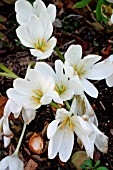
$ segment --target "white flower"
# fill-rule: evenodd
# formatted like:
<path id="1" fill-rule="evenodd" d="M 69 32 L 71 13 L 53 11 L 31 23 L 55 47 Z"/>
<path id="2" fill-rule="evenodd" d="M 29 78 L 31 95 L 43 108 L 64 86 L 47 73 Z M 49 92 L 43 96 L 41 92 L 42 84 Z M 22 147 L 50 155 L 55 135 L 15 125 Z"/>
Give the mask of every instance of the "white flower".
<path id="1" fill-rule="evenodd" d="M 0 170 L 24 170 L 24 166 L 22 161 L 16 156 L 14 155 L 10 155 L 12 156 L 8 156 L 4 158 L 0 161 Z"/>
<path id="2" fill-rule="evenodd" d="M 113 25 L 113 15 L 112 13 L 110 20 L 110 21 Z"/>
<path id="3" fill-rule="evenodd" d="M 22 116 L 25 123 L 28 124 L 35 118 L 35 110 L 30 108 L 22 107 L 22 105 L 16 103 L 10 99 L 9 99 L 6 104 L 4 108 L 4 116 L 8 116 L 7 117 L 11 114 L 9 113 L 13 113 L 15 118 L 18 118 L 19 115 L 22 111 Z"/>
<path id="4" fill-rule="evenodd" d="M 37 57 L 37 60 L 41 59 L 45 59 L 49 57 L 50 57 L 51 53 L 52 55 L 53 49 L 56 45 L 56 38 L 52 37 L 53 38 L 50 38 L 52 34 L 53 30 L 53 27 L 51 22 L 48 16 L 43 11 L 40 16 L 39 18 L 32 14 L 29 18 L 28 24 L 24 25 L 18 27 L 16 31 L 18 37 L 23 45 L 27 47 L 31 48 L 30 51 L 33 56 Z"/>
<path id="5" fill-rule="evenodd" d="M 55 63 L 55 73 L 54 71 L 49 65 L 43 62 L 37 62 L 35 66 L 35 69 L 40 72 L 44 74 L 45 75 L 49 75 L 53 78 L 55 82 L 55 86 L 54 88 L 55 92 L 53 97 L 54 97 L 53 99 L 55 102 L 63 104 L 63 101 L 70 100 L 73 96 L 75 93 L 76 95 L 81 93 L 81 88 L 82 88 L 80 83 L 78 81 L 74 80 L 69 80 L 67 75 L 65 74 L 64 69 L 64 65 L 62 61 L 60 60 L 56 60 Z"/>
<path id="6" fill-rule="evenodd" d="M 92 97 L 97 98 L 98 94 L 98 90 L 95 87 L 88 79 L 93 80 L 99 80 L 103 79 L 107 77 L 111 74 L 113 68 L 112 68 L 111 64 L 107 63 L 99 62 L 101 63 L 94 64 L 101 59 L 101 56 L 95 55 L 88 55 L 82 59 L 81 60 L 82 54 L 82 47 L 79 45 L 71 45 L 68 49 L 66 53 L 65 54 L 65 66 L 66 72 L 70 78 L 77 76 L 78 76 L 83 86 L 84 91 L 89 95 Z"/>
<path id="7" fill-rule="evenodd" d="M 11 140 L 12 136 L 13 138 L 13 133 L 11 131 L 9 126 L 9 122 L 8 117 L 3 116 L 0 120 L 0 139 L 1 141 L 3 135 L 4 147 L 6 148 L 9 144 Z"/>
<path id="8" fill-rule="evenodd" d="M 26 79 L 18 78 L 14 80 L 13 84 L 14 88 L 11 88 L 7 90 L 7 92 L 8 98 L 14 101 L 18 104 L 23 106 L 25 108 L 37 109 L 38 108 L 42 105 L 46 105 L 50 103 L 51 103 L 53 96 L 54 82 L 52 78 L 48 76 L 45 76 L 33 69 L 31 69 L 27 74 L 27 81 Z"/>
<path id="9" fill-rule="evenodd" d="M 108 137 L 101 132 L 90 120 L 87 115 L 84 115 L 82 118 L 87 122 L 92 129 L 92 133 L 89 135 L 90 141 L 90 142 L 93 146 L 95 144 L 98 149 L 99 150 L 104 153 L 107 153 L 108 149 Z M 93 152 L 92 155 L 93 157 Z"/>
<path id="10" fill-rule="evenodd" d="M 77 115 L 82 117 L 83 115 L 87 115 L 93 124 L 95 124 L 98 128 L 98 121 L 94 111 L 87 98 L 84 93 L 83 94 L 75 96 L 73 100 L 71 108 L 73 108 L 72 112 L 75 114 L 77 114 Z"/>
<path id="11" fill-rule="evenodd" d="M 92 152 L 92 145 L 90 145 L 90 140 L 88 135 L 90 135 L 91 131 L 87 122 L 83 120 L 80 116 L 74 115 L 63 108 L 61 109 L 57 109 L 56 116 L 55 120 L 50 123 L 47 130 L 47 135 L 50 140 L 49 142 L 48 151 L 48 156 L 51 160 L 52 159 L 59 153 L 59 158 L 60 156 L 61 161 L 65 162 L 70 158 L 72 151 L 74 143 L 74 131 L 76 134 L 80 139 L 85 147 L 88 156 L 90 156 Z"/>
<path id="12" fill-rule="evenodd" d="M 112 3 L 113 3 L 113 0 L 106 0 L 107 2 Z"/>
<path id="13" fill-rule="evenodd" d="M 56 6 L 52 4 L 48 4 L 50 5 L 46 8 L 46 7 L 42 0 L 37 0 L 33 3 L 33 7 L 28 1 L 24 0 L 19 0 L 15 2 L 15 10 L 17 14 L 16 13 L 17 22 L 21 25 L 28 23 L 28 20 L 31 14 L 34 14 L 39 17 L 43 11 L 44 12 L 48 14 L 46 15 L 49 15 L 49 17 L 52 23 L 55 21 L 56 15 Z M 42 19 L 45 20 L 45 18 Z"/>
<path id="14" fill-rule="evenodd" d="M 106 84 L 110 87 L 112 87 L 113 85 L 113 68 L 111 74 L 110 76 L 106 78 Z M 105 60 L 103 61 L 106 63 L 111 63 L 112 64 L 112 68 L 113 66 L 113 55 L 111 55 Z"/>

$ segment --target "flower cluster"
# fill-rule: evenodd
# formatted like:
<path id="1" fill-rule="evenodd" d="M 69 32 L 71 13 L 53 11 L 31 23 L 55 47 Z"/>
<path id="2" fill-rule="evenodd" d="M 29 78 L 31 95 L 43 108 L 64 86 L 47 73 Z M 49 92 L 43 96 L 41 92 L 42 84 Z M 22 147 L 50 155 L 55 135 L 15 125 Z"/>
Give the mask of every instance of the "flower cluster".
<path id="1" fill-rule="evenodd" d="M 4 116 L 0 120 L 0 137 L 4 136 L 4 146 L 7 147 L 10 141 L 12 134 L 9 127 L 8 120 L 10 113 L 13 113 L 16 119 L 22 113 L 23 121 L 28 125 L 35 117 L 35 111 L 43 105 L 52 105 L 57 106 L 57 109 L 55 119 L 49 125 L 47 129 L 47 136 L 49 140 L 48 153 L 48 158 L 53 159 L 59 152 L 60 161 L 66 162 L 70 158 L 72 151 L 74 143 L 74 133 L 77 135 L 78 139 L 77 141 L 81 141 L 82 145 L 85 149 L 88 157 L 93 158 L 94 148 L 94 144 L 101 152 L 106 153 L 108 148 L 108 140 L 107 136 L 102 133 L 98 128 L 98 121 L 96 115 L 87 98 L 85 93 L 94 98 L 98 98 L 98 91 L 94 85 L 88 80 L 99 80 L 106 79 L 106 82 L 109 87 L 113 87 L 113 54 L 107 60 L 101 61 L 102 57 L 98 55 L 90 54 L 82 58 L 82 47 L 79 45 L 71 45 L 67 50 L 64 55 L 64 63 L 59 59 L 55 61 L 55 69 L 46 63 L 41 61 L 37 61 L 35 67 L 32 69 L 28 69 L 25 78 L 16 78 L 13 82 L 13 88 L 8 89 L 6 93 L 9 99 L 5 107 L 4 112 Z M 45 4 L 41 0 L 37 0 L 33 3 L 33 7 L 27 0 L 18 0 L 15 4 L 16 17 L 18 22 L 20 25 L 16 31 L 18 37 L 23 45 L 29 48 L 32 55 L 36 57 L 37 60 L 44 59 L 50 57 L 56 44 L 56 38 L 54 37 L 51 38 L 53 31 L 53 23 L 56 17 L 56 7 L 51 4 L 46 8 Z M 7 157 L 8 160 L 19 159 L 12 157 Z M 0 162 L 0 168 L 2 165 L 6 160 Z M 62 105 L 59 109 L 57 104 Z M 19 165 L 22 162 L 17 161 Z M 71 103 L 71 108 L 69 104 L 69 103 Z"/>

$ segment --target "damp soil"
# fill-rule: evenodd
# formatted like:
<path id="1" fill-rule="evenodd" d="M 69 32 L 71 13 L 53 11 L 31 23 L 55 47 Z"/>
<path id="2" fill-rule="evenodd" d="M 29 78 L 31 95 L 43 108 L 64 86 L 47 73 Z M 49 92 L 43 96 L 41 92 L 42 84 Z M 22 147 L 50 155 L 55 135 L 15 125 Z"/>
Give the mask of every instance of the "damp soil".
<path id="1" fill-rule="evenodd" d="M 87 8 L 81 10 L 71 8 L 75 2 L 74 0 L 68 1 L 53 0 L 49 0 L 45 2 L 46 4 L 53 3 L 57 6 L 57 19 L 54 24 L 54 31 L 53 35 L 57 38 L 57 45 L 62 53 L 63 54 L 71 44 L 78 44 L 82 45 L 83 49 L 83 56 L 90 54 L 97 54 L 101 55 L 103 59 L 107 58 L 110 54 L 113 54 L 113 27 L 108 30 L 108 26 L 101 22 L 103 28 L 99 29 L 98 27 L 92 25 L 93 22 L 95 22 Z M 60 161 L 58 156 L 52 160 L 47 159 L 47 148 L 48 140 L 46 134 L 46 128 L 49 123 L 54 119 L 55 114 L 53 110 L 50 106 L 44 106 L 37 110 L 36 118 L 28 125 L 23 141 L 20 151 L 20 157 L 24 162 L 26 167 L 29 160 L 33 160 L 36 164 L 36 169 L 43 170 L 73 170 L 76 168 L 71 165 L 69 160 L 67 163 L 63 163 Z M 10 5 L 0 1 L 0 15 L 4 16 L 7 20 L 3 24 L 6 28 L 0 30 L 4 35 L 4 39 L 0 40 L 0 62 L 9 68 L 19 76 L 24 78 L 26 72 L 27 66 L 31 61 L 36 62 L 35 58 L 29 53 L 29 49 L 22 46 L 17 37 L 15 31 L 18 26 L 15 15 L 14 5 Z M 113 169 L 113 88 L 108 88 L 104 80 L 101 81 L 94 81 L 94 85 L 96 86 L 99 91 L 99 95 L 97 99 L 94 99 L 87 96 L 97 116 L 99 123 L 99 128 L 104 134 L 108 136 L 109 140 L 108 154 L 101 154 L 95 147 L 94 161 L 100 159 L 101 163 L 101 166 L 104 166 L 111 170 Z M 12 116 L 10 119 L 10 124 L 11 128 L 15 135 L 12 140 L 11 145 L 7 148 L 2 147 L 4 142 L 0 141 L 0 159 L 12 153 L 15 149 L 18 140 L 21 133 L 23 122 L 20 116 L 16 121 Z M 29 148 L 28 143 L 30 137 L 34 132 L 39 134 L 43 134 L 45 148 L 44 152 L 40 155 L 36 155 L 35 153 L 31 152 Z M 0 77 L 0 95 L 7 97 L 6 92 L 7 89 L 13 87 L 13 79 L 4 77 Z M 58 57 L 55 51 L 50 58 L 45 61 L 49 64 L 54 67 L 54 62 Z M 75 140 L 75 142 L 73 153 L 82 149 L 77 145 Z M 90 5 L 93 9 L 95 7 L 95 3 Z"/>

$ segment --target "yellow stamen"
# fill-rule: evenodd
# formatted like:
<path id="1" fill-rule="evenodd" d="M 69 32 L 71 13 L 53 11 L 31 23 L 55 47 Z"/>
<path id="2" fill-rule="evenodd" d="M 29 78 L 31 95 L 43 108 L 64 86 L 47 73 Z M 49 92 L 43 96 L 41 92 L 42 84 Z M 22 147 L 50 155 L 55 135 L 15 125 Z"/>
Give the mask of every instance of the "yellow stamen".
<path id="1" fill-rule="evenodd" d="M 38 37 L 38 42 L 34 42 L 35 49 L 40 50 L 42 52 L 44 52 L 47 47 L 48 47 L 47 42 L 43 39 L 45 38 L 39 39 Z"/>
<path id="2" fill-rule="evenodd" d="M 40 101 L 40 100 L 43 95 L 43 93 L 38 89 L 36 90 L 32 90 L 32 91 L 34 94 L 35 95 L 31 97 L 37 102 L 35 103 L 38 103 L 39 105 Z"/>
<path id="3" fill-rule="evenodd" d="M 65 92 L 67 88 L 66 88 L 65 84 L 64 86 L 62 82 L 60 83 L 59 84 L 59 85 L 56 83 L 54 90 L 60 95 Z"/>

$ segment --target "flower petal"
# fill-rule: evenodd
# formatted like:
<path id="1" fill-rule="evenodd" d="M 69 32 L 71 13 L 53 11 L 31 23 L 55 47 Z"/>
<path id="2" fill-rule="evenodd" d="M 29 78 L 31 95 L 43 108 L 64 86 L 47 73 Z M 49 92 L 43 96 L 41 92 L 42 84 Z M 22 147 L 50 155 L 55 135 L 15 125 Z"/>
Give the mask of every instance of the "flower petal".
<path id="1" fill-rule="evenodd" d="M 57 40 L 53 35 L 53 37 L 49 39 L 48 43 L 49 47 L 49 49 L 54 50 L 52 49 L 56 46 Z"/>
<path id="2" fill-rule="evenodd" d="M 71 66 L 72 65 L 78 65 L 79 61 L 81 60 L 82 54 L 82 47 L 79 45 L 73 45 L 69 46 L 69 47 L 65 54 L 65 60 L 69 62 Z"/>
<path id="3" fill-rule="evenodd" d="M 34 109 L 23 108 L 22 111 L 22 116 L 25 123 L 28 124 L 34 119 L 36 114 Z"/>
<path id="4" fill-rule="evenodd" d="M 40 72 L 45 75 L 48 75 L 54 78 L 55 77 L 55 73 L 54 70 L 50 67 L 51 66 L 44 62 L 37 62 L 35 66 L 35 70 L 39 71 Z"/>
<path id="5" fill-rule="evenodd" d="M 101 56 L 91 54 L 89 55 L 88 55 L 81 60 L 77 68 L 82 68 L 82 71 L 85 71 L 89 69 L 89 68 L 93 68 L 92 67 L 95 63 L 101 59 Z"/>
<path id="6" fill-rule="evenodd" d="M 61 161 L 66 162 L 67 162 L 71 155 L 74 143 L 74 134 L 72 130 L 66 129 L 64 130 L 66 131 L 64 131 L 62 140 L 61 145 L 59 151 L 59 156 Z"/>
<path id="7" fill-rule="evenodd" d="M 29 33 L 29 31 L 27 27 L 28 27 L 28 23 L 26 26 L 19 26 L 16 30 L 17 37 L 18 37 L 23 45 L 27 47 L 34 47 L 33 41 L 34 42 L 33 38 Z"/>
<path id="8" fill-rule="evenodd" d="M 35 0 L 35 3 L 34 1 L 33 6 L 35 10 L 36 15 L 38 16 L 43 12 L 41 11 L 46 11 L 46 7 L 43 1 L 41 0 Z"/>
<path id="9" fill-rule="evenodd" d="M 55 21 L 56 15 L 56 6 L 52 4 L 49 4 L 47 8 L 47 11 L 49 15 L 49 17 L 52 23 Z"/>
<path id="10" fill-rule="evenodd" d="M 4 148 L 7 148 L 8 144 L 9 145 L 11 141 L 10 137 L 3 136 L 4 146 Z"/>
<path id="11" fill-rule="evenodd" d="M 59 122 L 59 119 L 55 120 L 53 120 L 48 126 L 47 131 L 47 135 L 48 139 L 52 138 L 55 133 L 56 133 Z"/>
<path id="12" fill-rule="evenodd" d="M 6 136 L 10 136 L 12 133 L 9 127 L 8 117 L 4 117 L 3 124 L 3 132 Z"/>
<path id="13" fill-rule="evenodd" d="M 39 51 L 41 50 L 34 49 L 30 49 L 31 54 L 36 57 L 37 57 L 36 60 L 40 60 L 45 59 L 50 57 L 53 51 L 54 50 L 50 50 L 43 52 Z"/>
<path id="14" fill-rule="evenodd" d="M 23 94 L 27 96 L 32 96 L 32 92 L 33 88 L 29 82 L 28 80 L 20 78 L 18 78 L 14 80 L 13 83 L 13 84 L 15 91 L 21 94 Z"/>
<path id="15" fill-rule="evenodd" d="M 47 11 L 44 11 L 43 13 L 42 11 L 39 17 L 40 20 L 43 26 L 43 36 L 44 40 L 46 40 L 47 41 L 51 36 L 53 32 L 53 27 L 48 14 Z"/>
<path id="16" fill-rule="evenodd" d="M 32 6 L 28 1 L 24 0 L 18 0 L 20 1 L 16 1 L 15 4 L 15 11 L 17 12 L 16 19 L 17 17 L 17 22 L 21 25 L 28 23 L 28 19 L 29 17 L 33 12 L 33 7 Z"/>
<path id="17" fill-rule="evenodd" d="M 50 91 L 50 94 L 48 91 L 47 93 L 43 95 L 40 101 L 42 105 L 46 105 L 51 103 L 52 99 L 52 95 Z"/>
<path id="18" fill-rule="evenodd" d="M 52 159 L 56 156 L 59 151 L 61 145 L 63 134 L 62 130 L 59 129 L 50 140 L 49 142 L 48 149 L 48 156 L 51 160 Z"/>
<path id="19" fill-rule="evenodd" d="M 89 71 L 86 75 L 87 78 L 93 80 L 101 80 L 110 76 L 113 72 L 113 64 L 107 63 L 106 63 L 102 61 L 103 62 L 100 62 L 94 65 Z"/>
<path id="20" fill-rule="evenodd" d="M 109 86 L 107 87 L 112 87 L 113 85 L 113 74 L 107 78 L 106 79 L 106 84 Z"/>
<path id="21" fill-rule="evenodd" d="M 88 80 L 84 78 L 82 79 L 83 87 L 84 91 L 90 96 L 96 98 L 98 97 L 98 91 L 93 84 L 88 81 Z"/>

